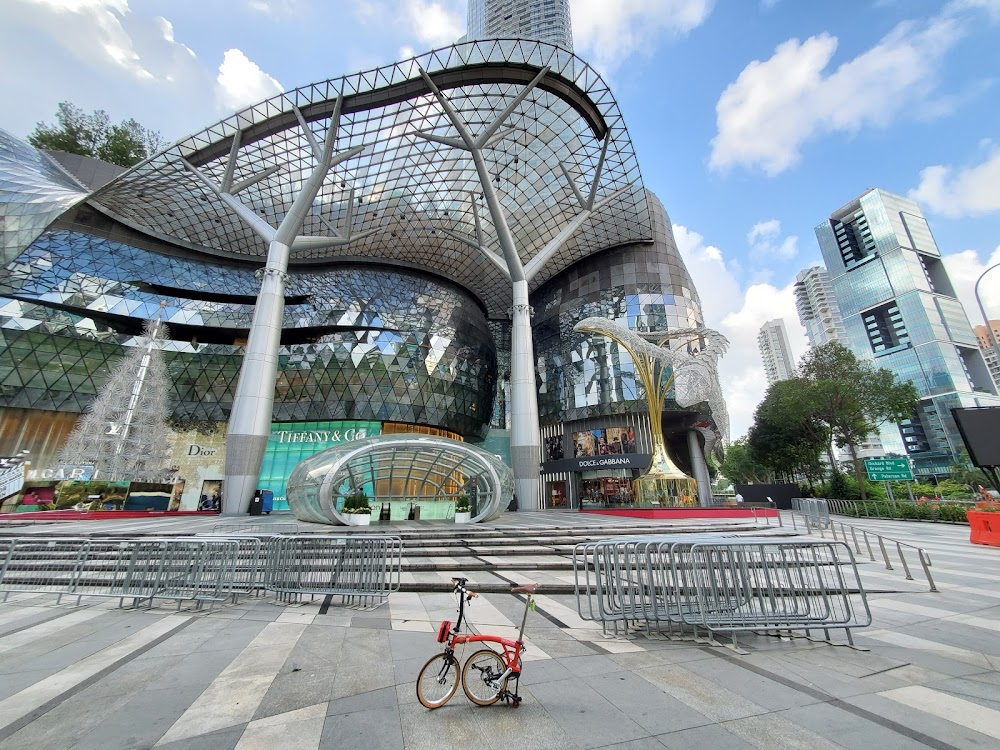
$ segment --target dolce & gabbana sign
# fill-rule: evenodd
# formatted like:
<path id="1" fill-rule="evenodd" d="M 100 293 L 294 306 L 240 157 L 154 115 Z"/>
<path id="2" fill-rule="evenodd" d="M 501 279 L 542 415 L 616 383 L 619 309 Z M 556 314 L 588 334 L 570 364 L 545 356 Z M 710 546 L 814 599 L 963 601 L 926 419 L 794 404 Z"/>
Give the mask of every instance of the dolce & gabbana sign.
<path id="1" fill-rule="evenodd" d="M 601 469 L 642 469 L 648 467 L 652 457 L 647 454 L 617 454 L 615 455 L 588 456 L 543 462 L 541 466 L 542 473 L 549 473 L 592 470 Z"/>

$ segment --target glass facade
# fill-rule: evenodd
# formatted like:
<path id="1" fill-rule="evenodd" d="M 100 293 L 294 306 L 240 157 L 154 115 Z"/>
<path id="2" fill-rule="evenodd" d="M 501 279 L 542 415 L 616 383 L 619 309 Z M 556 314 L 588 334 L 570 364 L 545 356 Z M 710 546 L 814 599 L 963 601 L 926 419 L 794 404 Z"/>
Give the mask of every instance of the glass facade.
<path id="1" fill-rule="evenodd" d="M 656 197 L 647 193 L 654 230 L 654 243 L 647 245 L 626 245 L 580 262 L 532 295 L 540 417 L 543 424 L 572 421 L 600 414 L 617 414 L 634 411 L 645 412 L 645 393 L 636 376 L 630 354 L 611 339 L 575 331 L 574 326 L 583 319 L 594 316 L 618 320 L 633 329 L 643 331 L 660 331 L 701 325 L 700 300 L 676 246 L 668 216 Z"/>
<path id="2" fill-rule="evenodd" d="M 7 186 L 4 231 L 10 229 L 0 281 L 0 407 L 79 414 L 106 382 L 112 363 L 134 344 L 143 322 L 161 312 L 173 338 L 165 347 L 174 428 L 182 431 L 229 420 L 268 245 L 219 195 L 227 183 L 233 196 L 273 228 L 283 220 L 315 161 L 313 143 L 324 139 L 336 109 L 339 143 L 364 149 L 331 169 L 291 246 L 272 422 L 317 425 L 346 421 L 424 425 L 476 440 L 502 441 L 510 420 L 510 279 L 483 253 L 468 247 L 474 237 L 495 254 L 497 237 L 472 158 L 446 144 L 413 137 L 416 132 L 453 136 L 452 128 L 421 73 L 425 71 L 474 130 L 510 107 L 504 126 L 482 154 L 523 265 L 545 253 L 546 260 L 530 282 L 541 419 L 546 428 L 606 415 L 606 428 L 635 427 L 637 444 L 650 445 L 639 420 L 613 421 L 645 414 L 645 399 L 627 354 L 614 343 L 573 331 L 576 322 L 594 315 L 620 319 L 639 331 L 695 326 L 701 319 L 699 299 L 674 243 L 667 214 L 643 182 L 621 113 L 604 79 L 567 49 L 543 41 L 507 40 L 462 43 L 381 68 L 305 86 L 253 105 L 184 139 L 88 193 L 52 162 L 21 142 L 0 153 L 0 186 Z M 568 4 L 560 0 L 536 0 L 524 11 L 531 24 L 563 19 L 569 34 Z M 564 242 L 559 233 L 582 209 L 567 179 L 603 204 Z M 277 482 L 296 457 L 272 455 L 265 481 Z M 513 100 L 544 66 L 544 82 L 516 104 Z M 35 215 L 25 232 L 9 216 Z"/>
<path id="3" fill-rule="evenodd" d="M 109 369 L 147 318 L 155 316 L 165 300 L 164 318 L 181 340 L 169 342 L 165 354 L 173 383 L 172 416 L 179 421 L 226 421 L 244 353 L 240 341 L 249 326 L 257 283 L 252 268 L 174 257 L 78 231 L 53 228 L 13 261 L 0 284 L 0 406 L 81 412 L 107 378 Z M 496 378 L 496 348 L 482 307 L 466 292 L 439 278 L 397 268 L 340 265 L 334 270 L 298 271 L 290 277 L 285 315 L 286 341 L 281 348 L 274 414 L 275 421 L 354 419 L 430 424 L 473 437 L 485 435 L 492 411 Z"/>
<path id="4" fill-rule="evenodd" d="M 960 406 L 1000 406 L 1000 401 L 979 351 L 969 322 L 940 261 L 940 254 L 918 205 L 911 200 L 879 190 L 869 190 L 815 228 L 831 281 L 831 286 L 844 320 L 845 344 L 858 356 L 893 371 L 899 380 L 913 382 L 922 401 L 912 418 L 897 426 L 884 426 L 881 438 L 887 451 L 910 455 L 919 474 L 944 474 L 963 444 L 949 409 Z"/>
<path id="5" fill-rule="evenodd" d="M 23 250 L 57 217 L 73 205 L 84 199 L 89 191 L 64 171 L 47 155 L 0 129 L 0 265 L 4 265 Z"/>
<path id="6" fill-rule="evenodd" d="M 310 456 L 334 446 L 380 435 L 381 422 L 363 422 L 318 421 L 273 423 L 263 461 L 258 488 L 273 491 L 274 510 L 283 510 L 288 508 L 286 497 L 286 481 L 296 466 Z"/>

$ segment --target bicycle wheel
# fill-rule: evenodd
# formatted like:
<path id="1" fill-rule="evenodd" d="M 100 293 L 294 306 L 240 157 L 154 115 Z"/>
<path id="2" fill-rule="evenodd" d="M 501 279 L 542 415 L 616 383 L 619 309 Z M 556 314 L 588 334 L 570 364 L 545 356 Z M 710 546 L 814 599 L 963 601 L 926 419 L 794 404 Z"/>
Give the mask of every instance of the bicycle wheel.
<path id="1" fill-rule="evenodd" d="M 427 708 L 434 709 L 444 705 L 455 693 L 458 687 L 459 671 L 459 663 L 452 653 L 442 652 L 431 658 L 422 668 L 418 676 L 416 687 L 417 696 L 420 703 Z"/>
<path id="2" fill-rule="evenodd" d="M 470 701 L 478 705 L 485 706 L 491 705 L 499 699 L 502 690 L 506 688 L 507 678 L 499 682 L 500 677 L 506 672 L 506 663 L 500 655 L 489 649 L 483 649 L 472 654 L 466 662 L 462 671 L 462 687 Z"/>

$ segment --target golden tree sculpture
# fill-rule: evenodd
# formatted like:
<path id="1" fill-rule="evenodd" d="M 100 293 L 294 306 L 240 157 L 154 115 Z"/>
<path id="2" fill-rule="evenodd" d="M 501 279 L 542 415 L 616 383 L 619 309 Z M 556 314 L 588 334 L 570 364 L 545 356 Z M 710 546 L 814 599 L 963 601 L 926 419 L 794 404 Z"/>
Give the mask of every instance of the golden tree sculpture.
<path id="1" fill-rule="evenodd" d="M 650 465 L 645 473 L 634 481 L 634 496 L 641 505 L 693 505 L 698 495 L 696 481 L 681 470 L 668 452 L 662 429 L 662 415 L 665 402 L 672 388 L 675 402 L 681 406 L 691 406 L 704 402 L 708 403 L 716 426 L 715 430 L 699 428 L 706 437 L 706 453 L 728 438 L 728 413 L 718 380 L 717 369 L 718 361 L 728 348 L 729 341 L 717 331 L 704 327 L 692 327 L 653 332 L 637 332 L 613 320 L 591 316 L 577 323 L 574 330 L 602 335 L 614 341 L 630 355 L 646 396 L 653 451 Z"/>

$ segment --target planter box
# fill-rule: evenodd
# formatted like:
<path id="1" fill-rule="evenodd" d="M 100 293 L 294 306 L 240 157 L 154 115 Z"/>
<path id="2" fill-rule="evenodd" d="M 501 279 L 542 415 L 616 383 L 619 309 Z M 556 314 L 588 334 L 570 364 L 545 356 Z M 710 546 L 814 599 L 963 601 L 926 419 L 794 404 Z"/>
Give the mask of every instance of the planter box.
<path id="1" fill-rule="evenodd" d="M 347 519 L 348 525 L 359 526 L 366 526 L 370 525 L 371 517 L 370 513 L 364 514 L 347 513 L 343 515 Z"/>
<path id="2" fill-rule="evenodd" d="M 970 527 L 970 542 L 977 544 L 1000 547 L 1000 512 L 987 512 L 968 510 L 967 515 Z"/>
<path id="3" fill-rule="evenodd" d="M 471 519 L 471 512 L 455 512 L 455 523 L 469 523 Z"/>

